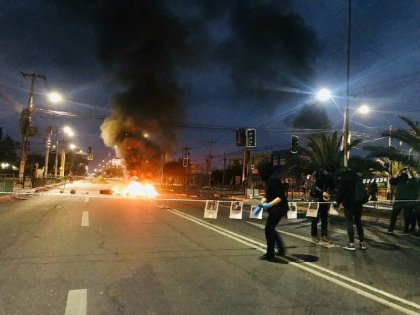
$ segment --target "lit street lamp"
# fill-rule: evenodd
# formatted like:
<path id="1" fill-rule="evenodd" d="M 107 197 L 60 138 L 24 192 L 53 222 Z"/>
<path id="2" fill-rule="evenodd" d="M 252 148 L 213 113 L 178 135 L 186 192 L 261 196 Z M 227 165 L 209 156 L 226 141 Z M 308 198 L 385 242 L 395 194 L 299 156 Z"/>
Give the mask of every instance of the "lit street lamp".
<path id="1" fill-rule="evenodd" d="M 47 96 L 50 102 L 55 103 L 59 103 L 63 101 L 63 99 L 62 95 L 55 91 L 51 92 L 47 95 Z"/>
<path id="2" fill-rule="evenodd" d="M 68 126 L 65 126 L 63 129 L 64 134 L 63 137 L 63 144 L 61 152 L 61 158 L 60 173 L 60 177 L 64 177 L 65 171 L 65 157 L 66 153 L 65 144 L 65 137 L 66 135 L 70 137 L 72 137 L 74 134 L 73 130 Z M 58 144 L 58 139 L 57 141 L 57 146 Z"/>
<path id="3" fill-rule="evenodd" d="M 343 164 L 346 168 L 348 164 L 349 152 L 348 148 L 349 136 L 349 100 L 347 96 L 346 108 L 345 109 L 343 120 L 343 138 L 342 142 L 343 146 Z M 330 99 L 332 99 L 335 103 L 335 101 L 331 93 L 328 89 L 322 88 L 324 89 L 319 90 L 316 95 L 319 100 L 324 102 Z"/>

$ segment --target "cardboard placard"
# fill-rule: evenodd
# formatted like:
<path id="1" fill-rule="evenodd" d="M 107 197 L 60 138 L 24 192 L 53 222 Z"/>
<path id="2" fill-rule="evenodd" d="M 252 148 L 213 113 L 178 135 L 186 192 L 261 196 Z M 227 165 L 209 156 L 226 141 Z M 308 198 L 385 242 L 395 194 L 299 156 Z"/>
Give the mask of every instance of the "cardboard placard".
<path id="1" fill-rule="evenodd" d="M 297 219 L 297 206 L 296 202 L 289 202 L 289 209 L 287 213 L 287 219 Z"/>
<path id="2" fill-rule="evenodd" d="M 217 219 L 217 215 L 218 211 L 219 203 L 218 201 L 211 200 L 207 200 L 206 203 L 205 207 L 204 218 L 206 218 Z"/>
<path id="3" fill-rule="evenodd" d="M 231 202 L 230 213 L 229 218 L 234 219 L 242 219 L 243 203 L 244 202 L 237 201 L 233 201 Z"/>
<path id="4" fill-rule="evenodd" d="M 339 212 L 338 211 L 333 205 L 333 203 L 331 203 L 329 209 L 328 214 L 334 216 L 339 216 Z"/>
<path id="5" fill-rule="evenodd" d="M 249 218 L 258 219 L 262 219 L 263 209 L 263 208 L 257 205 L 258 206 L 252 206 L 250 213 L 250 214 Z"/>
<path id="6" fill-rule="evenodd" d="M 316 218 L 318 214 L 319 203 L 317 202 L 309 202 L 307 211 L 306 216 L 307 217 L 309 217 Z"/>

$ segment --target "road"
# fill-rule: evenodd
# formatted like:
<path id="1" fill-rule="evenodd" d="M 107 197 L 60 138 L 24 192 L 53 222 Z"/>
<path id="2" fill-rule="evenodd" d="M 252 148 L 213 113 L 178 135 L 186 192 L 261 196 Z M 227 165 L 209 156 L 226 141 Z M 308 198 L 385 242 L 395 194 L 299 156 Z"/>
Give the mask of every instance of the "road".
<path id="1" fill-rule="evenodd" d="M 315 244 L 310 241 L 310 223 L 307 219 L 283 220 L 278 227 L 287 248 L 287 256 L 275 263 L 258 260 L 265 247 L 264 220 L 249 219 L 249 209 L 245 206 L 242 220 L 229 219 L 229 202 L 221 202 L 217 219 L 203 219 L 205 202 L 199 198 L 187 198 L 167 192 L 152 200 L 109 197 L 98 193 L 102 186 L 79 182 L 67 186 L 63 194 L 57 189 L 17 200 L 0 203 L 0 314 L 219 314 L 420 314 L 420 245 L 416 236 L 387 235 L 384 228 L 373 225 L 366 226 L 368 251 L 349 252 L 342 249 L 347 239 L 343 224 L 340 220 L 331 219 L 329 232 L 334 244 Z M 74 195 L 69 193 L 70 189 L 77 191 Z"/>

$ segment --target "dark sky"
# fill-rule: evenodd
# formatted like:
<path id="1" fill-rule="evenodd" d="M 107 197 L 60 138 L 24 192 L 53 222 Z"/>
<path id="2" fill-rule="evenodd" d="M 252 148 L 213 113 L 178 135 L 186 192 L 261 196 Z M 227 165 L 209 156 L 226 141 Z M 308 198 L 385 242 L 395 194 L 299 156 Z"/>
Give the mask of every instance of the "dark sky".
<path id="1" fill-rule="evenodd" d="M 20 71 L 44 74 L 48 80 L 36 82 L 35 107 L 78 113 L 78 118 L 65 117 L 57 118 L 36 112 L 34 120 L 42 132 L 49 123 L 60 127 L 67 123 L 77 131 L 74 142 L 82 148 L 93 146 L 95 155 L 101 159 L 114 151 L 105 147 L 101 134 L 102 117 L 110 117 L 112 105 L 114 109 L 109 129 L 103 135 L 110 146 L 119 143 L 120 133 L 150 131 L 152 141 L 166 147 L 173 147 L 174 154 L 179 157 L 182 146 L 191 146 L 192 160 L 203 162 L 212 142 L 212 153 L 218 155 L 239 151 L 235 144 L 235 127 L 257 127 L 257 151 L 266 148 L 287 148 L 291 134 L 298 134 L 303 145 L 307 129 L 320 128 L 341 129 L 346 96 L 347 0 L 235 1 L 64 1 L 12 1 L 0 0 L 0 93 L 26 106 L 30 81 L 22 77 Z M 404 115 L 419 121 L 419 70 L 420 66 L 419 23 L 419 0 L 353 0 L 352 40 L 350 95 L 351 118 L 350 129 L 367 141 L 372 141 L 391 125 L 395 127 L 403 126 L 397 116 Z M 0 124 L 6 133 L 19 140 L 17 127 L 18 113 L 2 96 L 0 100 Z M 336 103 L 318 104 L 312 94 L 322 87 L 328 87 L 334 94 Z M 52 88 L 62 92 L 66 100 L 62 105 L 49 105 L 43 94 Z M 367 102 L 374 111 L 363 117 L 355 113 L 355 107 Z M 43 133 L 31 140 L 31 150 L 42 149 Z M 385 141 L 374 141 L 369 144 L 381 144 Z"/>

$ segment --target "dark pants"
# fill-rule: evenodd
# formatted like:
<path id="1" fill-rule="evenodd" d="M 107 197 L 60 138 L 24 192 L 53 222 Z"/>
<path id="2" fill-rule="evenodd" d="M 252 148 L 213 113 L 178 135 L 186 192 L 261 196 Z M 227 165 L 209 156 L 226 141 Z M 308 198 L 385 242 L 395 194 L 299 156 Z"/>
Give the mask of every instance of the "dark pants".
<path id="1" fill-rule="evenodd" d="M 362 242 L 364 241 L 364 232 L 362 223 L 361 218 L 363 206 L 361 205 L 350 205 L 346 207 L 344 207 L 344 211 L 346 222 L 347 231 L 349 240 L 349 243 L 354 243 L 354 232 L 353 225 L 355 224 L 357 228 L 357 232 L 359 237 L 359 241 Z"/>
<path id="2" fill-rule="evenodd" d="M 320 217 L 321 221 L 321 236 L 323 237 L 327 237 L 328 231 L 328 219 L 329 203 L 320 203 L 319 205 L 318 214 L 316 218 L 312 218 L 311 227 L 311 236 L 317 236 L 317 225 Z"/>
<path id="3" fill-rule="evenodd" d="M 416 222 L 415 207 L 414 205 L 406 204 L 403 202 L 395 202 L 393 205 L 389 229 L 392 230 L 394 229 L 397 219 L 398 216 L 401 211 L 404 210 L 404 232 L 408 232 L 410 230 L 414 230 L 415 228 Z"/>
<path id="4" fill-rule="evenodd" d="M 273 257 L 275 253 L 275 245 L 277 245 L 278 249 L 280 255 L 284 255 L 285 252 L 284 245 L 281 238 L 275 229 L 277 225 L 280 221 L 283 216 L 287 214 L 287 209 L 271 208 L 266 223 L 265 229 L 265 233 L 267 244 L 267 256 Z"/>

